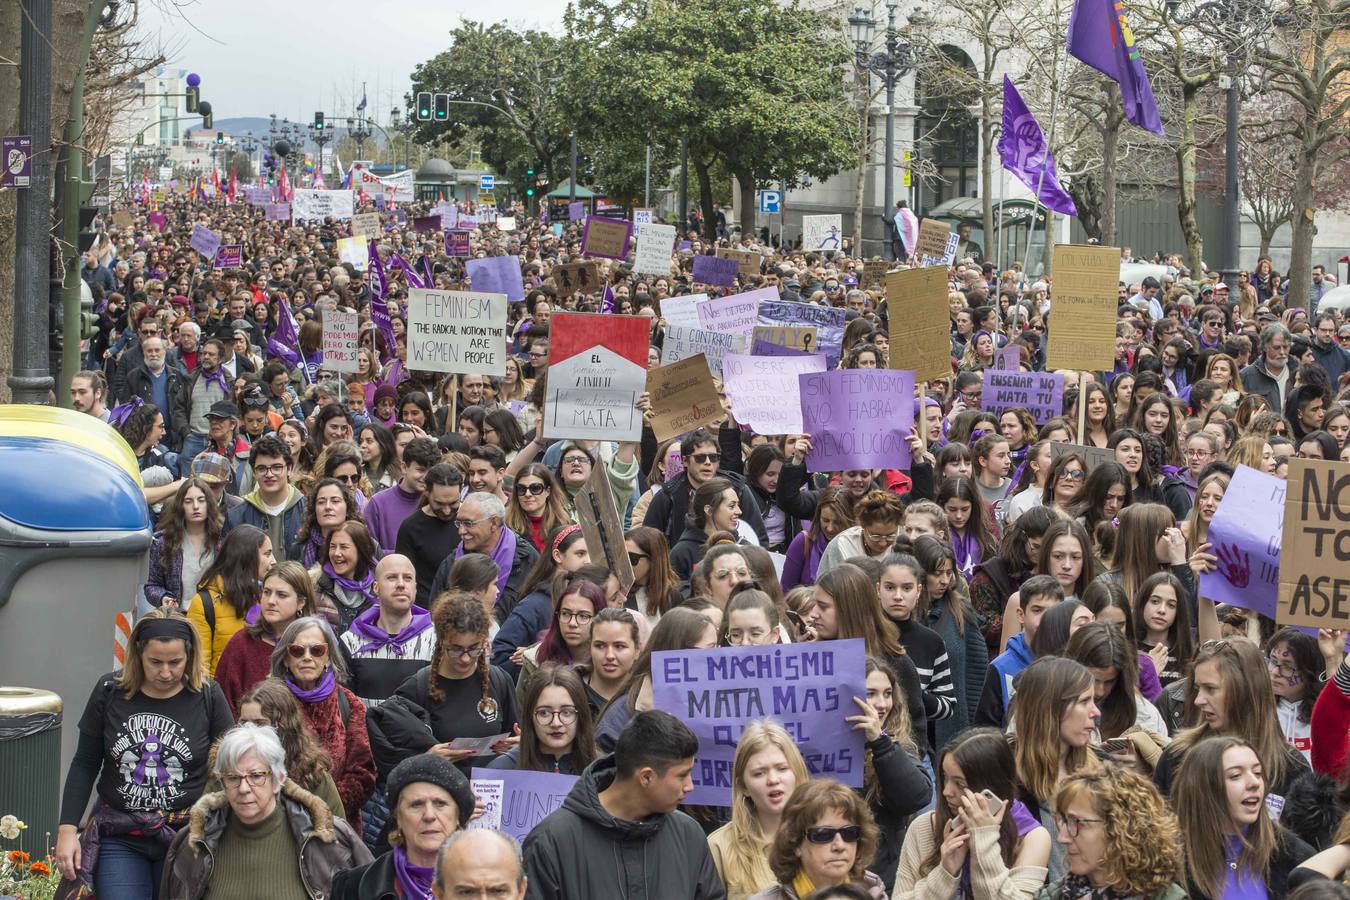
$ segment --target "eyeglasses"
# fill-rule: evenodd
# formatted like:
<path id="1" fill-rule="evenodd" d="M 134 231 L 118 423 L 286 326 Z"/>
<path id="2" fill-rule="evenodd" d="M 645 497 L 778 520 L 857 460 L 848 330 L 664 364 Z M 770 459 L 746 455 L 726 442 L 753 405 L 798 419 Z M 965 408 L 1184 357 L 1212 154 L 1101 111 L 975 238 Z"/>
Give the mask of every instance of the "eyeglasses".
<path id="1" fill-rule="evenodd" d="M 700 464 L 715 463 L 720 462 L 721 454 L 717 452 L 693 453 L 689 458 L 695 463 Z"/>
<path id="2" fill-rule="evenodd" d="M 1062 477 L 1071 481 L 1080 481 L 1086 476 L 1083 470 L 1067 470 L 1062 473 Z"/>
<path id="3" fill-rule="evenodd" d="M 491 518 L 489 515 L 481 518 L 473 520 L 455 519 L 453 523 L 454 527 L 459 530 L 467 529 L 477 525 Z"/>
<path id="4" fill-rule="evenodd" d="M 530 351 L 528 355 L 532 359 L 542 359 L 546 357 L 546 353 L 534 351 Z"/>
<path id="5" fill-rule="evenodd" d="M 1272 657 L 1266 657 L 1266 661 L 1268 668 L 1276 674 L 1287 678 L 1297 674 L 1297 666 L 1280 661 Z"/>
<path id="6" fill-rule="evenodd" d="M 308 655 L 317 660 L 325 658 L 329 651 L 328 645 L 324 643 L 309 645 L 294 643 L 287 646 L 288 655 L 292 658 L 298 660 L 303 658 Z"/>
<path id="7" fill-rule="evenodd" d="M 978 403 L 982 398 L 982 392 L 961 392 L 960 395 L 967 403 Z"/>
<path id="8" fill-rule="evenodd" d="M 533 716 L 536 723 L 542 726 L 550 725 L 555 720 L 565 725 L 573 724 L 576 720 L 578 712 L 576 708 L 571 706 L 554 709 L 541 707 L 535 709 Z"/>
<path id="9" fill-rule="evenodd" d="M 1204 448 L 1189 448 L 1184 451 L 1184 455 L 1188 457 L 1203 458 L 1212 455 L 1212 451 Z"/>
<path id="10" fill-rule="evenodd" d="M 1097 818 L 1081 818 L 1070 815 L 1066 816 L 1055 815 L 1054 819 L 1058 829 L 1065 832 L 1072 838 L 1077 838 L 1084 824 L 1102 824 L 1105 820 Z"/>
<path id="11" fill-rule="evenodd" d="M 254 473 L 261 475 L 279 475 L 285 472 L 286 466 L 283 462 L 282 464 L 258 465 L 254 467 Z"/>
<path id="12" fill-rule="evenodd" d="M 463 647 L 451 644 L 446 646 L 446 651 L 449 655 L 457 657 L 468 657 L 472 659 L 478 659 L 483 653 L 485 648 L 481 644 L 468 647 Z"/>
<path id="13" fill-rule="evenodd" d="M 523 495 L 527 494 L 536 496 L 541 495 L 549 490 L 549 485 L 544 482 L 535 482 L 530 484 L 517 483 L 514 488 L 516 495 Z"/>
<path id="14" fill-rule="evenodd" d="M 336 474 L 330 477 L 332 477 L 349 485 L 353 485 L 358 483 L 360 479 L 360 474 L 352 474 L 336 475 Z"/>
<path id="15" fill-rule="evenodd" d="M 154 328 L 150 329 L 142 329 L 138 332 L 143 336 L 159 336 L 159 330 Z"/>
<path id="16" fill-rule="evenodd" d="M 861 826 L 853 825 L 839 827 L 812 826 L 805 829 L 805 837 L 811 843 L 823 845 L 832 843 L 836 837 L 840 837 L 847 843 L 855 843 L 859 840 L 861 833 Z"/>
<path id="17" fill-rule="evenodd" d="M 648 558 L 648 554 L 628 552 L 628 557 L 631 565 L 635 567 L 639 564 L 641 560 Z"/>
<path id="18" fill-rule="evenodd" d="M 257 771 L 244 774 L 228 773 L 221 776 L 221 780 L 226 788 L 236 791 L 246 779 L 251 787 L 260 788 L 266 785 L 273 778 L 273 773 L 269 771 Z"/>
<path id="19" fill-rule="evenodd" d="M 590 623 L 594 617 L 594 613 L 585 611 L 575 611 L 559 610 L 559 621 L 569 621 L 579 625 L 586 625 Z"/>
<path id="20" fill-rule="evenodd" d="M 562 460 L 563 464 L 568 465 L 574 465 L 578 466 L 591 464 L 591 459 L 589 456 L 581 455 L 571 455 Z"/>

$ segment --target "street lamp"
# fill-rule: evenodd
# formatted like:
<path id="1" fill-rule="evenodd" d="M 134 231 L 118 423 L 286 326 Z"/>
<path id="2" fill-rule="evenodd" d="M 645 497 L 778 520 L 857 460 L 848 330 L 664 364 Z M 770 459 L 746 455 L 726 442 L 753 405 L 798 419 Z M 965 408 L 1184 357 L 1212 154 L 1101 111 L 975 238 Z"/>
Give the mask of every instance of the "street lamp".
<path id="1" fill-rule="evenodd" d="M 357 158 L 363 158 L 363 144 L 373 134 L 362 115 L 355 118 L 347 117 L 346 122 L 348 133 L 357 142 Z"/>
<path id="2" fill-rule="evenodd" d="M 886 92 L 885 166 L 884 189 L 885 217 L 890 217 L 894 202 L 895 143 L 894 136 L 894 94 L 899 80 L 912 66 L 912 48 L 909 43 L 901 41 L 895 26 L 897 4 L 887 3 L 888 14 L 884 49 L 869 54 L 877 23 L 865 8 L 857 7 L 847 21 L 855 45 L 856 63 L 862 69 L 881 78 Z M 885 246 L 890 247 L 892 242 L 888 240 Z"/>
<path id="3" fill-rule="evenodd" d="M 403 136 L 404 152 L 404 169 L 411 169 L 411 143 L 412 135 L 418 127 L 416 122 L 410 119 L 405 121 L 402 116 L 402 111 L 398 108 L 392 108 L 390 115 L 391 127 Z"/>

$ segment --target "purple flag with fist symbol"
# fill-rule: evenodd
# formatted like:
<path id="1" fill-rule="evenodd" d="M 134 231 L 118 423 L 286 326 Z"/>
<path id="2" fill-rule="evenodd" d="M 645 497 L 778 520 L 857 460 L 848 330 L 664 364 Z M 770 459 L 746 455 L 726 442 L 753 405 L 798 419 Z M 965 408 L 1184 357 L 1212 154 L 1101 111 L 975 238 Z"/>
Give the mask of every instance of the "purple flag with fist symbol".
<path id="1" fill-rule="evenodd" d="M 1027 186 L 1044 206 L 1067 215 L 1077 215 L 1076 205 L 1058 181 L 1053 158 L 1039 124 L 1019 94 L 1010 78 L 1005 75 L 1002 127 L 998 145 L 1001 164 Z"/>

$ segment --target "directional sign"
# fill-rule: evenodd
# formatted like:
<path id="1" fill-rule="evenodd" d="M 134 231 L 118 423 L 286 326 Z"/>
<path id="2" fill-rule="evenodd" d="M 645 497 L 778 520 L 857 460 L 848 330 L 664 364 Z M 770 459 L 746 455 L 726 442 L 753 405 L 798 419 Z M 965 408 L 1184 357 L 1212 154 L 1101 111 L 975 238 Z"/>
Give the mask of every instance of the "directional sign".
<path id="1" fill-rule="evenodd" d="M 491 174 L 480 175 L 480 191 L 490 191 L 494 190 L 495 184 L 495 176 Z"/>
<path id="2" fill-rule="evenodd" d="M 762 190 L 758 192 L 759 204 L 758 209 L 760 213 L 771 214 L 781 214 L 782 192 L 778 190 Z"/>

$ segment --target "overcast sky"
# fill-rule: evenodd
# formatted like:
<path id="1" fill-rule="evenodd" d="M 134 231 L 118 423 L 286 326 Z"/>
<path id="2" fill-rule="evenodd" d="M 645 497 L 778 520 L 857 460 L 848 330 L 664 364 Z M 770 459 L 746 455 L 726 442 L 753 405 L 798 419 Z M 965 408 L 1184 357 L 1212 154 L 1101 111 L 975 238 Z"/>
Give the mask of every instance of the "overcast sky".
<path id="1" fill-rule="evenodd" d="M 178 0 L 153 0 L 141 4 L 144 31 L 164 48 L 172 64 L 202 76 L 202 98 L 211 101 L 216 119 L 276 114 L 305 122 L 320 108 L 331 116 L 348 116 L 361 98 L 362 82 L 367 82 L 368 114 L 384 124 L 393 105 L 402 107 L 414 66 L 448 47 L 448 31 L 462 18 L 481 17 L 484 4 L 459 0 L 431 3 L 408 0 L 325 0 L 311 5 L 257 0 Z M 490 5 L 494 18 L 520 28 L 559 29 L 564 4 L 543 0 L 496 0 Z"/>

